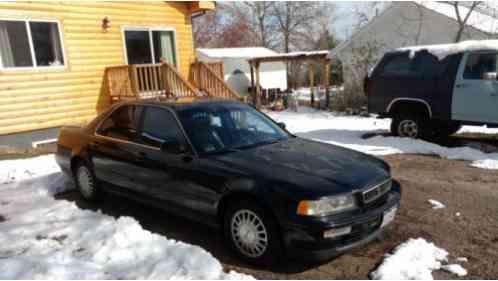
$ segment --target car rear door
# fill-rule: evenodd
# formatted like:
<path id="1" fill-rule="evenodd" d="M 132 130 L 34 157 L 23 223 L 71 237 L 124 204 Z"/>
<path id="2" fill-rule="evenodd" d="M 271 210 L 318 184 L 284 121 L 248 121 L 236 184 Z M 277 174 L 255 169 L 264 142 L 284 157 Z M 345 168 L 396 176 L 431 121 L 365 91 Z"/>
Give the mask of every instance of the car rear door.
<path id="1" fill-rule="evenodd" d="M 494 123 L 498 123 L 498 83 L 497 79 L 489 80 L 484 79 L 485 74 L 496 74 L 497 70 L 497 52 L 491 51 L 485 52 L 477 52 L 465 53 L 458 70 L 453 91 L 452 108 L 452 120 Z"/>
<path id="2" fill-rule="evenodd" d="M 115 109 L 98 127 L 88 148 L 89 155 L 94 167 L 94 172 L 99 180 L 112 185 L 134 190 L 136 184 L 134 175 L 136 171 L 135 163 L 137 158 L 136 144 L 138 123 L 142 110 L 142 106 L 130 105 L 124 105 Z"/>

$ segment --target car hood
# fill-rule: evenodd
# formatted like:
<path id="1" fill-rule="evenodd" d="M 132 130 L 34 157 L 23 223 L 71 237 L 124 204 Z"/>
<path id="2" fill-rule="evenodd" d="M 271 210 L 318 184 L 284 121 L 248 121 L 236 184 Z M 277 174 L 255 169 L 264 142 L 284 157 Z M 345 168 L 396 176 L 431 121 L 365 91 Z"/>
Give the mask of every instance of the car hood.
<path id="1" fill-rule="evenodd" d="M 298 138 L 293 138 L 274 144 L 267 145 L 218 156 L 217 160 L 231 167 L 248 173 L 257 179 L 261 177 L 265 179 L 285 183 L 289 186 L 299 187 L 303 192 L 310 191 L 314 195 L 324 195 L 335 193 L 350 192 L 354 190 L 368 187 L 386 180 L 390 178 L 389 166 L 383 160 L 361 153 L 334 145 Z"/>

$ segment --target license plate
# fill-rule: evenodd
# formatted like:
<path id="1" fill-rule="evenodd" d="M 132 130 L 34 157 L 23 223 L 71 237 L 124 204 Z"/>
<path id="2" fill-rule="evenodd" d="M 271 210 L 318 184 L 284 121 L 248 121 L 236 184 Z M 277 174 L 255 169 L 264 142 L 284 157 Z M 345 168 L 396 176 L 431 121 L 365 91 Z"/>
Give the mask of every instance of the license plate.
<path id="1" fill-rule="evenodd" d="M 381 228 L 382 228 L 390 224 L 394 219 L 397 211 L 397 207 L 394 207 L 386 211 L 384 211 L 382 225 L 381 223 Z"/>

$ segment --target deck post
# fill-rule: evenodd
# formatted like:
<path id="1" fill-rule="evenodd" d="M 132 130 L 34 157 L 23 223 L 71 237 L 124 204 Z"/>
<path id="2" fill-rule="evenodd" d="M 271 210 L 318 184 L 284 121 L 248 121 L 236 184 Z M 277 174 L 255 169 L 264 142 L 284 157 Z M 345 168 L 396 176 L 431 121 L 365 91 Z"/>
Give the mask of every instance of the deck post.
<path id="1" fill-rule="evenodd" d="M 256 102 L 256 94 L 255 90 L 254 73 L 254 68 L 252 60 L 250 63 L 250 69 L 251 87 L 251 93 L 250 93 L 252 97 L 252 101 L 255 106 Z"/>

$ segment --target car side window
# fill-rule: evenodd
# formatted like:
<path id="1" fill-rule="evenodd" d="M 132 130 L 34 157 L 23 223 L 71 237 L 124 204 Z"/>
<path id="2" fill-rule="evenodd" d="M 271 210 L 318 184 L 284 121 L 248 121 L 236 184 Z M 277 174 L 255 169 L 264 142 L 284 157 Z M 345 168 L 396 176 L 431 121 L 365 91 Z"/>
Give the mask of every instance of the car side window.
<path id="1" fill-rule="evenodd" d="M 484 73 L 493 72 L 497 72 L 497 53 L 472 53 L 468 55 L 463 75 L 463 78 L 469 80 L 483 80 Z"/>
<path id="2" fill-rule="evenodd" d="M 133 105 L 124 105 L 113 111 L 109 117 L 103 121 L 99 128 L 97 129 L 97 133 L 104 136 L 121 140 L 128 141 L 135 141 L 137 137 L 138 122 L 140 118 L 142 107 Z"/>
<path id="3" fill-rule="evenodd" d="M 401 54 L 392 57 L 383 67 L 381 75 L 390 76 L 408 76 L 416 74 L 415 67 L 413 60 L 409 58 L 408 54 Z"/>
<path id="4" fill-rule="evenodd" d="M 142 144 L 155 147 L 159 149 L 164 142 L 177 142 L 182 145 L 185 145 L 185 139 L 176 119 L 172 113 L 166 109 L 157 107 L 150 106 L 145 109 L 141 131 L 140 137 L 140 141 Z"/>

